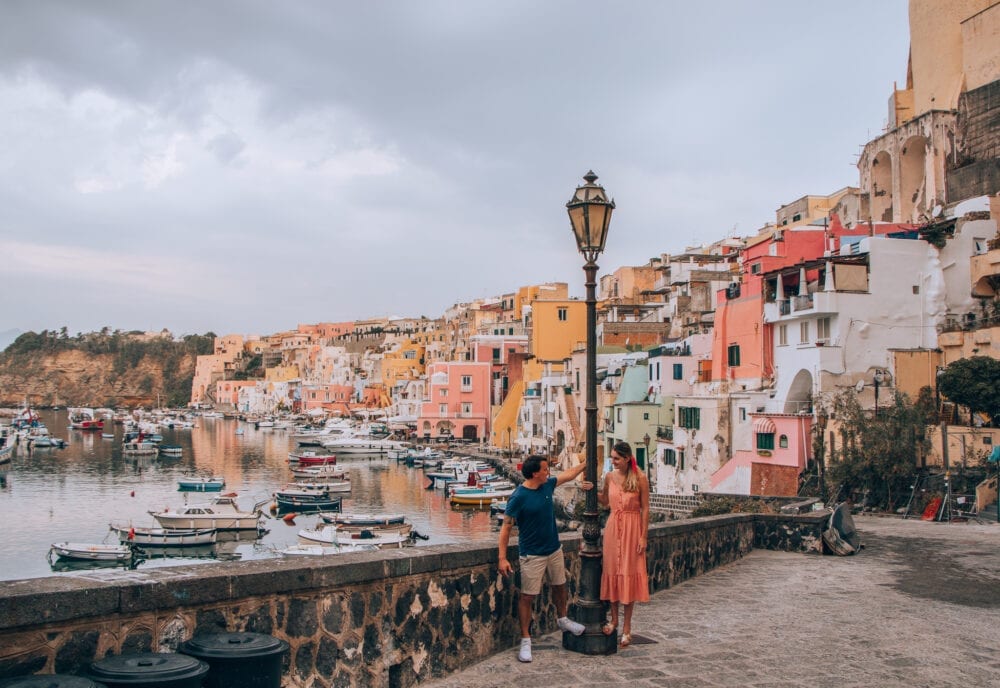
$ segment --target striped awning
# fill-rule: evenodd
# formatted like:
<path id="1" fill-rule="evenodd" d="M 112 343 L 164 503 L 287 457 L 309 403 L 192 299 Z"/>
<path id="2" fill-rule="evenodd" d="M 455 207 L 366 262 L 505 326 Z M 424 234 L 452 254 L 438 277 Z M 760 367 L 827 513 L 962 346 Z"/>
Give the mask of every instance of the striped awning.
<path id="1" fill-rule="evenodd" d="M 757 434 L 774 434 L 776 431 L 776 427 L 773 421 L 769 418 L 759 418 L 754 421 L 753 426 L 754 432 Z"/>

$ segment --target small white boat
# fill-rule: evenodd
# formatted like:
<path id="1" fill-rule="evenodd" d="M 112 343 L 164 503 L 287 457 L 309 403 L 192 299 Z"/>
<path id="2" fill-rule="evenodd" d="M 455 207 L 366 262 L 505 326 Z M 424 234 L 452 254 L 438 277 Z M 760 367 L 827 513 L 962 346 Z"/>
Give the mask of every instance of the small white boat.
<path id="1" fill-rule="evenodd" d="M 338 524 L 327 524 L 313 530 L 303 529 L 297 534 L 304 544 L 351 545 L 357 544 L 376 545 L 380 546 L 393 545 L 400 547 L 411 538 L 409 530 L 387 530 L 378 528 L 351 530 L 341 528 Z"/>
<path id="2" fill-rule="evenodd" d="M 158 454 L 158 447 L 155 442 L 147 441 L 130 441 L 122 443 L 122 451 L 123 455 L 132 456 L 151 456 Z"/>
<path id="3" fill-rule="evenodd" d="M 348 480 L 349 477 L 345 468 L 331 464 L 326 465 L 306 466 L 290 465 L 290 469 L 293 476 L 297 478 L 307 478 L 317 480 L 323 479 L 344 480 Z"/>
<path id="4" fill-rule="evenodd" d="M 392 513 L 379 513 L 371 514 L 352 512 L 328 513 L 320 514 L 320 518 L 327 523 L 339 524 L 345 527 L 385 527 L 401 525 L 405 523 L 405 515 Z"/>
<path id="5" fill-rule="evenodd" d="M 167 509 L 161 512 L 149 512 L 163 528 L 193 529 L 214 528 L 221 530 L 257 530 L 261 516 L 259 507 L 249 512 L 241 511 L 232 497 L 218 497 L 208 503 L 183 505 L 174 510 Z"/>
<path id="6" fill-rule="evenodd" d="M 323 556 L 362 551 L 378 551 L 380 548 L 376 545 L 340 545 L 301 544 L 297 545 L 291 545 L 279 551 L 283 556 Z"/>
<path id="7" fill-rule="evenodd" d="M 132 549 L 126 545 L 97 544 L 83 543 L 62 542 L 51 545 L 49 556 L 54 554 L 63 559 L 83 561 L 126 561 L 132 557 Z"/>
<path id="8" fill-rule="evenodd" d="M 225 481 L 223 477 L 211 477 L 209 478 L 183 479 L 178 481 L 178 489 L 181 491 L 192 491 L 211 492 L 220 491 L 225 485 Z"/>
<path id="9" fill-rule="evenodd" d="M 186 547 L 215 544 L 216 540 L 217 530 L 213 528 L 197 529 L 169 529 L 158 527 L 137 527 L 127 524 L 110 523 L 110 529 L 117 534 L 119 542 L 135 544 L 147 547 Z"/>
<path id="10" fill-rule="evenodd" d="M 182 455 L 183 451 L 182 446 L 174 444 L 159 444 L 158 449 L 160 455 L 171 457 L 178 457 Z"/>

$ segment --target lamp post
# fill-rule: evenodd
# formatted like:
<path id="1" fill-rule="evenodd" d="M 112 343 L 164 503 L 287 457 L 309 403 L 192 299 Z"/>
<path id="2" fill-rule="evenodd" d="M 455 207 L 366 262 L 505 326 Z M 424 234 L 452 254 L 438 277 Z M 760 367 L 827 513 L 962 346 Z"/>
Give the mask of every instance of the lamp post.
<path id="1" fill-rule="evenodd" d="M 647 431 L 643 437 L 643 442 L 645 449 L 644 457 L 645 469 L 647 479 L 651 484 L 651 469 L 650 467 L 651 463 L 649 449 L 651 441 L 651 438 Z"/>
<path id="2" fill-rule="evenodd" d="M 885 378 L 883 371 L 880 369 L 876 369 L 873 376 L 874 390 L 874 417 L 878 419 L 879 388 Z"/>
<path id="3" fill-rule="evenodd" d="M 566 205 L 578 248 L 586 261 L 583 268 L 585 273 L 587 326 L 586 369 L 586 400 L 585 411 L 586 425 L 585 480 L 597 485 L 597 392 L 596 369 L 596 276 L 598 268 L 596 260 L 604 249 L 611 217 L 615 205 L 613 200 L 609 200 L 603 187 L 595 184 L 598 178 L 591 170 L 583 178 L 586 183 L 577 188 L 572 198 Z M 605 618 L 604 603 L 599 599 L 601 578 L 602 560 L 598 514 L 597 488 L 586 491 L 583 518 L 583 542 L 580 552 L 581 570 L 576 619 L 585 625 L 585 633 L 577 637 L 564 631 L 563 644 L 565 649 L 590 655 L 607 655 L 617 652 L 616 634 L 606 635 L 600 630 Z"/>

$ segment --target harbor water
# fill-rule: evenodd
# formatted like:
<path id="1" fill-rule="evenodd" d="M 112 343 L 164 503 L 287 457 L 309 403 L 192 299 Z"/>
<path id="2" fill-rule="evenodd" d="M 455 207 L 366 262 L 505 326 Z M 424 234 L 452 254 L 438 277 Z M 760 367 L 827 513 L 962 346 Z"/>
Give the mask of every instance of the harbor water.
<path id="1" fill-rule="evenodd" d="M 69 429 L 66 411 L 41 411 L 40 416 L 52 435 L 66 440 L 65 449 L 18 446 L 11 462 L 0 466 L 0 519 L 5 525 L 2 541 L 5 556 L 0 559 L 0 580 L 54 576 L 95 566 L 47 559 L 50 546 L 56 542 L 113 543 L 117 539 L 109 530 L 109 523 L 130 523 L 136 527 L 157 525 L 149 512 L 208 501 L 218 493 L 183 492 L 178 490 L 178 480 L 219 475 L 226 480 L 222 494 L 234 493 L 241 509 L 250 510 L 255 503 L 269 501 L 273 492 L 292 480 L 287 454 L 296 448 L 292 430 L 255 429 L 253 425 L 229 419 L 198 418 L 194 429 L 163 429 L 163 443 L 181 445 L 183 454 L 178 458 L 124 456 L 121 451 L 123 428 L 107 421 L 103 432 L 115 436 L 107 439 L 99 432 L 85 432 Z M 452 508 L 441 490 L 426 490 L 428 481 L 420 468 L 410 468 L 384 456 L 338 455 L 338 464 L 348 469 L 352 490 L 343 494 L 343 511 L 405 513 L 420 536 L 412 546 L 462 542 L 496 542 L 498 525 L 486 509 Z M 318 516 L 303 514 L 288 523 L 264 507 L 266 532 L 259 539 L 247 534 L 221 533 L 217 545 L 174 551 L 146 550 L 148 557 L 138 559 L 138 569 L 166 566 L 192 565 L 221 560 L 244 560 L 280 557 L 279 550 L 298 542 L 298 530 L 316 527 Z"/>

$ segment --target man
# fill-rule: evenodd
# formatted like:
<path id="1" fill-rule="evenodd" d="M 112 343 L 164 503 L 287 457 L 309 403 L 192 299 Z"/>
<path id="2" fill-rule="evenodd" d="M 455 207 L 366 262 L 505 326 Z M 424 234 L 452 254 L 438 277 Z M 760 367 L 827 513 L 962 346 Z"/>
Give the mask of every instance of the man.
<path id="1" fill-rule="evenodd" d="M 512 527 L 516 522 L 519 531 L 518 540 L 521 586 L 518 604 L 518 612 L 521 634 L 521 642 L 518 659 L 523 662 L 532 662 L 530 627 L 534 599 L 540 593 L 543 580 L 547 574 L 558 616 L 557 624 L 560 629 L 580 636 L 585 630 L 584 625 L 568 619 L 567 612 L 566 572 L 555 519 L 553 495 L 556 487 L 579 476 L 585 470 L 585 462 L 556 476 L 550 476 L 548 461 L 544 456 L 531 455 L 523 462 L 521 470 L 525 480 L 508 500 L 499 538 L 499 571 L 505 578 L 514 571 L 507 557 L 508 545 Z M 587 491 L 593 487 L 592 483 L 585 481 L 579 486 Z"/>

